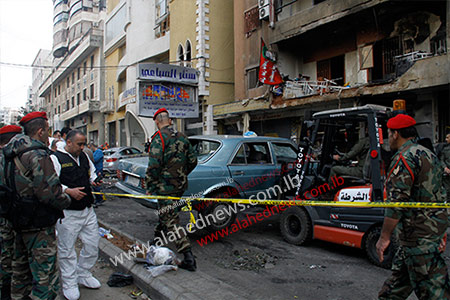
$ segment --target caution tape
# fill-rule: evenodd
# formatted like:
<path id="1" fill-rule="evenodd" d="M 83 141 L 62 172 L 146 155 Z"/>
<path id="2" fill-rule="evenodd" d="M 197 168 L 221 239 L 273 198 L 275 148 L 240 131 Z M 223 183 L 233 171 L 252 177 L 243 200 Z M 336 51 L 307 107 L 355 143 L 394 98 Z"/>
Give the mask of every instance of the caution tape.
<path id="1" fill-rule="evenodd" d="M 375 208 L 450 208 L 450 203 L 420 202 L 359 202 L 337 201 L 320 201 L 298 200 L 262 200 L 250 199 L 228 198 L 200 198 L 184 197 L 162 196 L 126 194 L 93 192 L 93 194 L 100 194 L 104 196 L 112 196 L 133 198 L 142 199 L 152 199 L 167 200 L 184 201 L 188 206 L 190 211 L 192 210 L 191 201 L 207 201 L 231 203 L 239 203 L 252 205 L 266 205 L 289 206 L 319 206 L 342 207 L 352 207 Z"/>

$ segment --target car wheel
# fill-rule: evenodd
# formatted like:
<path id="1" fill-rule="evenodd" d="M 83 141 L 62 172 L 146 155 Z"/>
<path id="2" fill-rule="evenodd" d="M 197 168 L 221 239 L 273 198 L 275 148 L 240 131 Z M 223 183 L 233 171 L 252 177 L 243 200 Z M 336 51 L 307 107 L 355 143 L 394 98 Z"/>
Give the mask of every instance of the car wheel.
<path id="1" fill-rule="evenodd" d="M 280 223 L 280 227 L 281 233 L 284 239 L 288 242 L 292 244 L 298 245 L 302 245 L 306 243 L 311 240 L 312 236 L 312 226 L 311 221 L 307 213 L 304 208 L 298 207 L 290 207 L 282 214 Z"/>
<path id="2" fill-rule="evenodd" d="M 230 205 L 234 205 L 232 203 L 220 202 L 211 202 L 198 214 L 201 214 L 205 223 L 210 224 L 206 228 L 208 231 L 213 232 L 221 230 L 230 226 L 235 222 L 236 217 L 236 213 L 232 211 Z M 219 219 L 216 214 L 220 211 L 224 211 L 221 215 L 225 216 L 225 218 Z M 223 195 L 219 194 L 214 194 L 216 195 L 211 195 L 211 198 L 223 198 Z M 207 217 L 211 215 L 215 217 Z"/>
<path id="3" fill-rule="evenodd" d="M 385 250 L 384 255 L 384 261 L 380 263 L 378 255 L 376 251 L 376 244 L 380 236 L 381 230 L 381 226 L 376 226 L 370 230 L 367 234 L 365 242 L 365 250 L 367 254 L 369 261 L 375 265 L 386 269 L 390 269 L 392 264 L 393 259 L 398 248 L 398 241 L 393 237 L 391 237 L 391 242 L 387 249 Z"/>

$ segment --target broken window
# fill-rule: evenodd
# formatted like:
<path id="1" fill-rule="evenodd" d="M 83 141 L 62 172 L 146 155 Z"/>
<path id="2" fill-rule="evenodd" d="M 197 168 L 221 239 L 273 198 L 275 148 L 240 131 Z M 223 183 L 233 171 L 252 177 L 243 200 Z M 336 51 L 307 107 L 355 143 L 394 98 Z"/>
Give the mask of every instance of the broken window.
<path id="1" fill-rule="evenodd" d="M 317 80 L 322 81 L 326 79 L 334 81 L 337 85 L 342 86 L 344 85 L 345 75 L 345 55 L 341 55 L 335 57 L 317 62 Z"/>
<path id="2" fill-rule="evenodd" d="M 370 77 L 370 81 L 383 80 L 391 79 L 395 77 L 396 71 L 395 57 L 413 51 L 413 44 L 408 41 L 410 40 L 405 40 L 400 36 L 396 36 L 391 38 L 385 39 L 375 43 L 373 47 L 374 62 L 374 66 L 371 71 Z"/>

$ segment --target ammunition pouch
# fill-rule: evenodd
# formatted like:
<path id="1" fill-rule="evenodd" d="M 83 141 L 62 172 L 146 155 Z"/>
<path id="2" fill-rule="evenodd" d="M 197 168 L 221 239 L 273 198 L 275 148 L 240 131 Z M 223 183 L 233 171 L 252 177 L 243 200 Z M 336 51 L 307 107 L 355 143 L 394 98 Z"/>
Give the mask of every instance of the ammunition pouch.
<path id="1" fill-rule="evenodd" d="M 12 208 L 10 213 L 9 218 L 12 223 L 15 230 L 34 229 L 38 229 L 48 227 L 55 225 L 58 219 L 64 217 L 63 212 L 54 208 L 49 205 L 44 204 L 40 203 L 38 199 L 34 197 L 17 197 L 12 203 Z"/>

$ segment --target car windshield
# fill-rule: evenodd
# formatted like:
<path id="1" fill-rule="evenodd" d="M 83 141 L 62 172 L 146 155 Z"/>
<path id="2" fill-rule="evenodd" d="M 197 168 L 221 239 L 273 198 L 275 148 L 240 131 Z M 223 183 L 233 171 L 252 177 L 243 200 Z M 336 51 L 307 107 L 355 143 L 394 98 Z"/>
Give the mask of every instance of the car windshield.
<path id="1" fill-rule="evenodd" d="M 191 139 L 190 141 L 194 148 L 197 155 L 198 162 L 202 162 L 206 160 L 212 156 L 219 147 L 220 143 L 216 141 L 207 140 Z"/>

